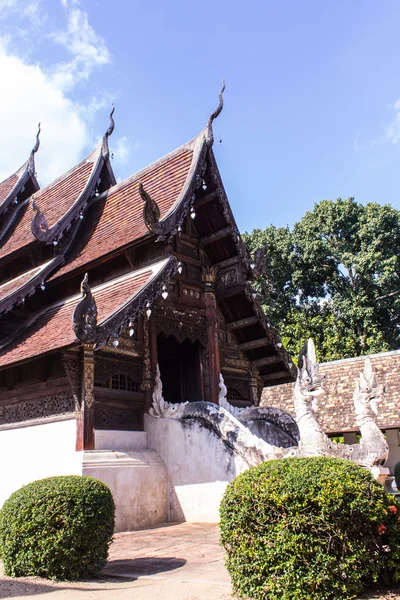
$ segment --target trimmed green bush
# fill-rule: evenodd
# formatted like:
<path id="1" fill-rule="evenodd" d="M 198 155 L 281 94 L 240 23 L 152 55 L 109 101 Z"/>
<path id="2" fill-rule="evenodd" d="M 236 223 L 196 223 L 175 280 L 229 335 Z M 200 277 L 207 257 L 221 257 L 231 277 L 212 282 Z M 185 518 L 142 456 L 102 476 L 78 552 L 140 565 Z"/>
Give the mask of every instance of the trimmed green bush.
<path id="1" fill-rule="evenodd" d="M 400 506 L 391 494 L 386 494 L 382 485 L 374 480 L 369 471 L 345 460 L 318 457 L 300 459 L 292 458 L 267 462 L 243 472 L 228 486 L 221 504 L 221 540 L 226 552 L 226 562 L 235 593 L 256 600 L 346 600 L 354 598 L 370 584 L 377 581 L 392 583 L 400 580 Z"/>
<path id="2" fill-rule="evenodd" d="M 394 476 L 397 488 L 400 490 L 400 462 L 397 462 L 394 468 Z"/>
<path id="3" fill-rule="evenodd" d="M 0 510 L 0 553 L 3 559 L 5 574 L 11 576 L 38 576 L 55 579 L 74 580 L 97 576 L 107 561 L 108 549 L 113 537 L 115 508 L 111 492 L 105 484 L 91 477 L 71 476 L 59 476 L 36 481 L 14 492 Z"/>

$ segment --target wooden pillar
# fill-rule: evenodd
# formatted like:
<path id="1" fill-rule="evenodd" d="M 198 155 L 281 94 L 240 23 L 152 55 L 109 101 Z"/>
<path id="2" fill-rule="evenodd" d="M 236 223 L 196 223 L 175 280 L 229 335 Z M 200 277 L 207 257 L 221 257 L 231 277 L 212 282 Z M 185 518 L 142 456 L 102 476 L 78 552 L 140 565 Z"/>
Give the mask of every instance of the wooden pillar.
<path id="1" fill-rule="evenodd" d="M 94 394 L 94 345 L 90 344 L 84 344 L 83 347 L 82 384 L 82 399 L 81 416 L 82 442 L 83 450 L 91 450 L 95 448 L 95 417 Z"/>
<path id="2" fill-rule="evenodd" d="M 152 404 L 153 378 L 153 372 L 152 365 L 154 358 L 151 351 L 151 339 L 154 334 L 152 326 L 151 328 L 151 323 L 154 319 L 154 315 L 148 316 L 146 312 L 143 316 L 143 375 L 141 388 L 145 396 L 145 400 L 144 413 L 147 413 Z M 153 319 L 150 318 L 153 316 Z"/>
<path id="3" fill-rule="evenodd" d="M 259 395 L 259 385 L 258 387 L 259 379 L 259 370 L 256 366 L 252 365 L 250 368 L 249 373 L 250 374 L 249 383 L 250 399 L 253 406 L 259 406 L 261 399 Z"/>
<path id="4" fill-rule="evenodd" d="M 202 274 L 205 287 L 204 291 L 208 350 L 209 368 L 210 390 L 210 398 L 206 399 L 217 404 L 218 404 L 219 388 L 220 362 L 220 354 L 218 334 L 218 329 L 217 306 L 215 292 L 215 284 L 217 276 L 217 268 L 208 266 L 203 268 Z"/>

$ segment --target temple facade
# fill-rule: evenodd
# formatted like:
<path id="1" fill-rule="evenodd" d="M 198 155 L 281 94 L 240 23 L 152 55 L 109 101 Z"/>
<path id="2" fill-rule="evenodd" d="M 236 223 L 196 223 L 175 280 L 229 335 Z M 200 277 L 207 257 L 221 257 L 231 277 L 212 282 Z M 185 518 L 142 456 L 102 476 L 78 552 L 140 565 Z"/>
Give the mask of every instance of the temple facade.
<path id="1" fill-rule="evenodd" d="M 151 404 L 157 364 L 160 370 L 164 396 L 168 402 L 208 400 L 217 403 L 220 372 L 224 376 L 230 402 L 238 407 L 258 404 L 263 387 L 295 380 L 296 370 L 252 291 L 255 268 L 242 240 L 225 192 L 213 151 L 213 121 L 222 110 L 222 91 L 218 106 L 203 129 L 194 139 L 117 185 L 110 160 L 109 138 L 114 128 L 113 113 L 101 143 L 85 160 L 41 190 L 35 170 L 35 154 L 39 149 L 39 137 L 26 163 L 0 185 L 0 440 L 17 440 L 20 448 L 35 428 L 67 421 L 70 433 L 74 429 L 75 452 L 97 449 L 104 432 L 143 432 L 144 416 Z"/>

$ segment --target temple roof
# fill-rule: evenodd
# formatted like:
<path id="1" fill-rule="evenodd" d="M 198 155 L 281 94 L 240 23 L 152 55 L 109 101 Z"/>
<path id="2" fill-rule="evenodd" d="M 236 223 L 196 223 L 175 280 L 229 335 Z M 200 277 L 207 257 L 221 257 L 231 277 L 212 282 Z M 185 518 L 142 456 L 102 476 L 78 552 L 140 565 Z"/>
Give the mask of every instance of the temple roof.
<path id="1" fill-rule="evenodd" d="M 97 182 L 99 171 L 99 163 L 101 156 L 101 144 L 89 156 L 76 166 L 31 197 L 22 217 L 10 238 L 0 249 L 0 260 L 37 241 L 38 237 L 34 233 L 33 224 L 39 212 L 35 217 L 32 208 L 36 205 L 45 219 L 47 225 L 41 229 L 46 241 L 51 241 L 51 238 L 61 234 L 71 221 L 68 217 L 75 217 L 80 215 L 70 214 L 77 211 L 77 207 L 82 208 L 87 197 L 93 191 L 93 187 Z"/>
<path id="2" fill-rule="evenodd" d="M 148 267 L 134 271 L 93 288 L 92 293 L 97 306 L 97 337 L 104 332 L 103 343 L 107 341 L 110 331 L 121 326 L 127 317 L 134 319 L 137 313 L 138 304 L 154 299 L 154 294 L 161 293 L 161 285 L 171 274 L 171 262 L 169 258 Z M 51 305 L 33 315 L 0 349 L 0 367 L 13 364 L 69 346 L 79 342 L 74 332 L 72 323 L 75 311 L 82 300 L 82 296 L 78 294 Z"/>
<path id="3" fill-rule="evenodd" d="M 40 122 L 39 124 L 35 144 L 28 159 L 17 171 L 2 182 L 0 182 L 0 216 L 6 211 L 11 202 L 18 201 L 18 195 L 30 179 L 35 190 L 39 189 L 39 185 L 36 179 L 34 155 L 38 151 L 40 143 L 39 141 L 40 127 Z"/>
<path id="4" fill-rule="evenodd" d="M 27 295 L 32 295 L 37 287 L 40 286 L 51 272 L 60 265 L 63 259 L 61 255 L 52 259 L 0 285 L 0 314 L 9 310 L 16 304 L 22 303 Z"/>
<path id="5" fill-rule="evenodd" d="M 0 183 L 0 243 L 10 228 L 25 201 L 31 194 L 39 189 L 39 185 L 36 178 L 34 156 L 39 148 L 40 123 L 36 137 L 36 141 L 28 159 L 17 171 Z"/>
<path id="6" fill-rule="evenodd" d="M 79 269 L 90 263 L 132 243 L 145 236 L 151 235 L 143 217 L 143 201 L 139 193 L 140 182 L 156 201 L 161 213 L 161 222 L 182 204 L 198 169 L 204 133 L 202 132 L 199 136 L 137 173 L 111 188 L 93 201 L 81 226 L 79 232 L 70 248 L 70 257 L 66 264 L 50 278 L 57 279 L 69 272 Z"/>

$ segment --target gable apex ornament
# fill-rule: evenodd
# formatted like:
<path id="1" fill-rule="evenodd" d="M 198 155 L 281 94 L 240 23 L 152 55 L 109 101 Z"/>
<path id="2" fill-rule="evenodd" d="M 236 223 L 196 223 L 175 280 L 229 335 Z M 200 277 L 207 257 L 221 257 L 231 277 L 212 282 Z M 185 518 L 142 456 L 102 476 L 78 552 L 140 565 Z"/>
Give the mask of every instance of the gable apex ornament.
<path id="1" fill-rule="evenodd" d="M 94 338 L 94 334 L 97 329 L 97 307 L 95 299 L 88 283 L 88 273 L 86 273 L 81 283 L 81 288 L 82 298 L 75 308 L 73 315 L 73 327 L 76 337 L 83 342 L 89 342 Z"/>
<path id="2" fill-rule="evenodd" d="M 31 151 L 30 156 L 28 160 L 28 171 L 30 176 L 35 176 L 35 167 L 34 156 L 37 152 L 39 148 L 40 144 L 40 138 L 39 138 L 41 131 L 41 124 L 39 121 L 38 127 L 38 131 L 37 131 L 35 144 Z"/>
<path id="3" fill-rule="evenodd" d="M 206 128 L 205 138 L 207 146 L 210 148 L 212 147 L 214 142 L 213 126 L 213 121 L 218 117 L 221 112 L 223 108 L 223 94 L 226 86 L 224 78 L 222 81 L 222 86 L 221 90 L 219 94 L 219 102 L 218 106 L 209 117 Z"/>
<path id="4" fill-rule="evenodd" d="M 102 153 L 104 158 L 107 159 L 109 155 L 108 139 L 112 134 L 114 130 L 115 126 L 115 122 L 113 116 L 115 110 L 115 106 L 112 102 L 112 109 L 109 116 L 110 122 L 110 124 L 105 134 L 104 135 L 102 145 Z"/>

